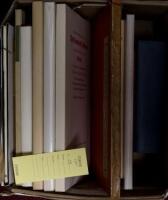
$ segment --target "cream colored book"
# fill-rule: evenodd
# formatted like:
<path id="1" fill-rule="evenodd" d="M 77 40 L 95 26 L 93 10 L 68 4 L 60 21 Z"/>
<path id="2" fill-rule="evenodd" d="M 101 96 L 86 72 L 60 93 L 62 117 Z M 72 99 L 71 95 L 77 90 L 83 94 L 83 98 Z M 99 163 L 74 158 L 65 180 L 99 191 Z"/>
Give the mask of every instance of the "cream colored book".
<path id="1" fill-rule="evenodd" d="M 33 71 L 32 69 L 33 75 L 33 105 L 33 124 L 32 122 L 33 128 L 33 153 L 36 154 L 43 153 L 43 132 L 44 134 L 43 125 L 44 124 L 43 117 L 43 1 L 33 1 L 32 4 L 32 61 Z M 33 183 L 33 189 L 36 190 L 42 190 L 43 188 L 43 182 L 41 181 L 42 182 L 37 182 Z"/>
<path id="2" fill-rule="evenodd" d="M 22 26 L 20 29 L 20 39 L 21 61 L 20 59 L 21 65 L 21 152 L 23 155 L 32 154 L 32 27 L 30 26 Z M 29 182 L 25 183 L 21 186 L 27 187 L 31 187 L 33 183 Z"/>
<path id="3" fill-rule="evenodd" d="M 15 56 L 14 75 L 14 104 L 14 113 L 15 119 L 14 117 L 15 139 L 15 148 L 16 154 L 20 154 L 21 152 L 21 103 L 20 84 L 21 86 L 20 80 L 21 82 L 20 73 L 20 26 L 24 24 L 24 21 L 25 15 L 24 11 L 20 9 L 16 9 L 15 12 L 15 51 Z"/>
<path id="4" fill-rule="evenodd" d="M 50 152 L 54 152 L 55 150 L 55 103 L 56 105 L 55 98 L 56 89 L 55 78 L 56 78 L 55 71 L 55 42 L 56 38 L 55 31 L 56 33 L 55 22 L 55 2 L 45 2 L 44 5 L 44 151 L 45 153 Z M 44 191 L 54 191 L 54 180 L 46 180 L 48 181 L 44 181 Z"/>

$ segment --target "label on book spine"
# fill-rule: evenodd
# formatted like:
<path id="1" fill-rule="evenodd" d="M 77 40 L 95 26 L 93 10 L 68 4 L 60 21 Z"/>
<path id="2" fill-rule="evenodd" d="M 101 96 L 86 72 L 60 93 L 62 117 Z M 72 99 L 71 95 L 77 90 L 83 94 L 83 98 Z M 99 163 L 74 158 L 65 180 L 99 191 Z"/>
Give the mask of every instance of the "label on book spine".
<path id="1" fill-rule="evenodd" d="M 15 179 L 15 183 L 18 184 L 22 184 L 26 182 L 45 181 L 43 180 L 57 179 L 69 177 L 79 176 L 84 175 L 88 175 L 88 168 L 85 148 L 79 148 L 81 149 L 77 149 L 61 151 L 57 152 L 40 154 L 24 156 L 17 157 L 13 157 L 13 163 Z"/>

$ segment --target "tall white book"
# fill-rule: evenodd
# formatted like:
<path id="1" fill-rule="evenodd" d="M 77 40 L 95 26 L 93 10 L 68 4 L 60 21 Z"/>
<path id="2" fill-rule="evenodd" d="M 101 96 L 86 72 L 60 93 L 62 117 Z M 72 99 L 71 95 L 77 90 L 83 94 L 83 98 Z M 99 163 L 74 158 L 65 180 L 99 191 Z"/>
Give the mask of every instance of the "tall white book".
<path id="1" fill-rule="evenodd" d="M 88 150 L 89 146 L 89 134 L 90 128 L 89 124 L 90 118 L 90 113 L 89 80 L 90 58 L 90 24 L 71 9 L 67 5 L 63 4 L 57 4 L 56 7 L 56 75 L 56 150 L 59 151 L 60 150 L 71 149 L 79 147 L 86 147 L 88 156 L 89 156 Z M 55 181 L 55 191 L 65 191 L 68 189 L 78 181 L 80 177 L 73 178 L 59 179 Z"/>
<path id="2" fill-rule="evenodd" d="M 132 189 L 133 187 L 133 100 L 134 92 L 133 94 L 134 86 L 134 32 L 135 16 L 133 15 L 127 15 L 125 24 L 126 28 L 125 33 L 126 34 L 125 41 L 125 94 L 124 115 L 124 164 L 124 189 Z"/>
<path id="3" fill-rule="evenodd" d="M 44 151 L 45 153 L 49 152 L 53 152 L 55 149 L 55 119 L 56 121 L 55 114 L 55 95 L 56 91 L 55 76 L 55 47 L 56 43 L 55 42 L 56 38 L 55 31 L 56 33 L 55 22 L 56 17 L 55 14 L 56 11 L 55 6 L 55 2 L 45 2 L 44 5 Z M 54 180 L 46 180 L 48 181 L 44 181 L 44 191 L 54 191 Z"/>
<path id="4" fill-rule="evenodd" d="M 24 155 L 28 154 L 32 154 L 32 27 L 30 26 L 24 26 L 20 28 L 20 49 L 21 55 L 20 59 L 21 69 L 21 153 Z M 23 186 L 28 187 L 32 187 L 32 182 L 23 184 Z"/>

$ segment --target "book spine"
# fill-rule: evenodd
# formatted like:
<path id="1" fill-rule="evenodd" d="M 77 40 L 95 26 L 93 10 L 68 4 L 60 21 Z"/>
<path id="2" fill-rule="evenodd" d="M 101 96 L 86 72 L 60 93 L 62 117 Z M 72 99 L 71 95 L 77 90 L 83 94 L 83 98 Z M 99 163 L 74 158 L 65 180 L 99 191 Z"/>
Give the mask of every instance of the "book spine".
<path id="1" fill-rule="evenodd" d="M 124 61 L 125 55 L 124 57 L 125 53 L 125 20 L 121 20 L 121 173 L 120 171 L 121 175 L 121 178 L 124 178 L 124 171 L 123 173 L 124 167 L 124 154 L 123 156 L 124 152 L 123 148 L 124 146 L 124 65 L 125 65 Z"/>
<path id="2" fill-rule="evenodd" d="M 24 22 L 24 17 L 25 13 L 20 9 L 16 9 L 15 12 L 15 58 L 14 77 L 14 104 L 15 104 L 14 108 L 15 124 L 14 122 L 15 134 L 15 150 L 16 154 L 20 154 L 21 152 L 21 103 L 20 84 L 21 86 L 20 79 L 20 27 Z"/>
<path id="3" fill-rule="evenodd" d="M 3 100 L 4 96 L 3 89 L 4 84 L 3 81 L 3 42 L 2 41 L 3 37 L 2 39 L 3 34 L 2 29 L 3 29 L 1 26 L 0 31 L 0 167 L 1 165 L 0 174 L 0 185 L 3 186 L 4 186 L 4 104 Z"/>
<path id="4" fill-rule="evenodd" d="M 165 109 L 165 104 L 164 104 L 166 97 L 165 93 L 166 87 L 165 80 L 167 57 L 166 59 L 167 46 L 166 42 L 158 41 L 151 41 L 139 40 L 137 43 L 137 61 L 135 77 L 135 89 L 136 93 L 135 93 L 134 116 L 134 152 L 137 152 L 141 154 L 159 154 L 162 150 L 163 142 L 163 138 L 162 133 L 164 125 Z"/>
<path id="5" fill-rule="evenodd" d="M 7 94 L 7 27 L 5 24 L 2 28 L 3 34 L 3 66 L 4 82 L 4 91 L 3 89 L 4 101 L 3 99 L 4 103 L 4 183 L 7 184 L 8 182 L 8 141 L 8 133 L 7 129 L 8 125 L 8 118 L 7 101 L 8 101 Z"/>
<path id="6" fill-rule="evenodd" d="M 134 24 L 135 19 L 134 15 L 127 15 L 126 18 L 126 35 L 125 48 L 126 46 L 125 53 L 125 95 L 124 120 L 125 118 L 124 125 L 124 131 L 125 129 L 124 138 L 125 138 L 124 145 L 124 189 L 132 189 L 133 187 L 133 96 L 134 96 L 133 92 L 134 86 L 133 88 L 134 82 Z"/>
<path id="7" fill-rule="evenodd" d="M 65 53 L 66 41 L 66 25 L 65 27 L 66 21 L 66 9 L 65 7 L 58 4 L 56 6 L 56 57 L 56 142 L 56 151 L 61 150 L 65 150 L 65 138 L 66 126 L 65 121 L 66 115 L 65 102 L 65 98 L 66 80 L 65 82 L 66 76 L 66 67 L 65 69 L 66 63 Z M 65 191 L 65 180 L 63 179 L 58 179 L 60 180 L 55 180 L 55 191 Z"/>
<path id="8" fill-rule="evenodd" d="M 8 50 L 7 59 L 7 66 L 8 70 L 7 75 L 7 79 L 8 85 L 7 89 L 8 101 L 8 156 L 9 174 L 9 179 L 8 183 L 10 184 L 14 182 L 13 170 L 12 165 L 12 158 L 14 150 L 14 133 L 13 129 L 14 125 L 13 120 L 13 111 L 14 107 L 13 100 L 13 88 L 14 90 L 13 83 L 13 63 L 14 59 L 13 52 L 14 44 L 13 46 L 14 36 L 14 27 L 8 24 L 7 27 L 7 37 L 8 35 L 7 44 L 7 52 Z"/>
<path id="9" fill-rule="evenodd" d="M 43 122 L 43 1 L 33 1 L 32 4 L 32 41 L 33 47 L 32 45 L 33 59 L 33 153 L 36 154 L 42 153 L 43 151 Z M 43 188 L 43 182 L 41 181 L 33 183 L 33 189 L 36 190 L 42 190 Z"/>
<path id="10" fill-rule="evenodd" d="M 25 15 L 24 11 L 20 9 L 16 9 L 15 12 L 15 26 L 19 26 L 23 24 L 25 21 Z"/>
<path id="11" fill-rule="evenodd" d="M 56 32 L 55 23 L 55 2 L 45 2 L 44 5 L 44 151 L 45 153 L 49 152 L 53 152 L 55 149 L 55 114 L 56 110 L 55 105 L 55 95 L 56 91 L 55 76 L 55 44 L 56 46 L 55 39 L 55 30 Z M 54 180 L 46 180 L 48 181 L 44 181 L 44 191 L 54 191 Z"/>
<path id="12" fill-rule="evenodd" d="M 92 110 L 91 114 L 92 116 L 91 121 L 92 119 L 91 126 L 91 140 L 94 144 L 94 146 L 91 146 L 91 157 L 92 167 L 94 168 L 94 172 L 102 187 L 107 191 L 109 191 L 110 181 L 110 147 L 111 141 L 109 140 L 111 131 L 110 120 L 110 109 L 109 111 L 110 103 L 110 75 L 109 77 L 110 71 L 110 24 L 109 20 L 111 15 L 110 7 L 106 7 L 98 15 L 93 25 L 93 65 L 92 74 L 93 72 L 92 79 L 92 99 L 91 97 L 92 105 Z M 98 166 L 97 163 L 101 163 Z"/>
<path id="13" fill-rule="evenodd" d="M 21 37 L 20 43 L 21 43 L 21 92 L 21 139 L 22 137 L 21 144 L 21 153 L 24 155 L 32 153 L 32 29 L 29 25 L 29 27 L 21 27 L 20 37 Z M 32 187 L 32 182 L 23 184 L 23 186 Z"/>

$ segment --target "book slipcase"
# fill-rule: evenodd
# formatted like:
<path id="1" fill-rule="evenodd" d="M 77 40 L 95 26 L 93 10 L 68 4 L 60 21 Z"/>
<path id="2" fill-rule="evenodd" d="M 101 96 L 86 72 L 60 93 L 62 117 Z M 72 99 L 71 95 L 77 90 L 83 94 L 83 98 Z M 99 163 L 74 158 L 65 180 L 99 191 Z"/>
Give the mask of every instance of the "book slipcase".
<path id="1" fill-rule="evenodd" d="M 50 199 L 72 199 L 79 200 L 77 199 L 86 200 L 114 200 L 121 199 L 125 200 L 138 199 L 147 199 L 151 200 L 158 199 L 164 199 L 165 195 L 165 192 L 168 187 L 166 187 L 160 190 L 160 188 L 154 188 L 146 189 L 145 186 L 137 189 L 134 189 L 130 191 L 126 191 L 122 189 L 122 182 L 120 177 L 121 161 L 120 156 L 121 158 L 121 66 L 120 62 L 121 50 L 120 48 L 121 44 L 121 26 L 120 26 L 122 15 L 128 11 L 138 13 L 143 13 L 142 8 L 144 8 L 153 13 L 152 9 L 163 12 L 167 9 L 168 11 L 168 1 L 150 1 L 112 0 L 107 1 L 105 0 L 55 0 L 56 3 L 67 3 L 71 7 L 76 9 L 81 15 L 90 20 L 94 18 L 104 6 L 108 6 L 110 10 L 109 25 L 110 35 L 109 39 L 110 43 L 109 53 L 110 57 L 109 64 L 109 82 L 108 82 L 110 90 L 109 96 L 110 100 L 109 108 L 110 114 L 109 113 L 110 129 L 110 138 L 107 139 L 110 140 L 110 163 L 108 167 L 110 176 L 110 182 L 108 186 L 109 189 L 106 193 L 101 187 L 101 183 L 97 185 L 95 180 L 89 179 L 72 187 L 72 188 L 65 193 L 45 192 L 35 191 L 12 185 L 6 194 L 23 194 L 31 196 L 42 197 Z M 13 23 L 14 13 L 15 8 L 22 8 L 30 10 L 32 0 L 15 0 L 12 4 L 10 9 L 3 21 L 2 25 L 9 22 Z M 90 145 L 94 147 L 94 143 L 93 139 Z M 94 173 L 94 169 L 91 169 L 90 174 L 92 178 L 92 170 Z M 159 8 L 156 9 L 157 5 Z"/>

